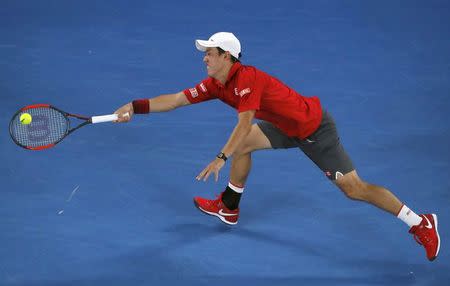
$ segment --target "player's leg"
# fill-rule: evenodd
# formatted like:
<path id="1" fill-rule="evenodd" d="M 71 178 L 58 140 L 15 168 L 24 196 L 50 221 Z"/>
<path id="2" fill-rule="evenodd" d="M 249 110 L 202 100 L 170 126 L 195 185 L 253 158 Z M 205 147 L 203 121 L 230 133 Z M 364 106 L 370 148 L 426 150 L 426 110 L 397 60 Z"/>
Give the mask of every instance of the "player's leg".
<path id="1" fill-rule="evenodd" d="M 355 169 L 334 181 L 335 183 L 350 199 L 364 201 L 388 212 L 396 216 L 404 222 L 410 227 L 410 232 L 418 242 L 424 246 L 428 259 L 432 261 L 437 257 L 440 249 L 440 239 L 438 231 L 438 223 L 436 214 L 428 214 L 418 215 L 412 211 L 405 205 L 393 194 L 385 188 L 368 183 L 360 179 Z"/>
<path id="2" fill-rule="evenodd" d="M 384 188 L 367 183 L 360 179 L 356 171 L 350 158 L 341 144 L 334 120 L 330 114 L 324 111 L 322 121 L 317 131 L 305 140 L 299 140 L 299 147 L 326 175 L 330 179 L 339 187 L 348 198 L 355 200 L 365 201 L 391 213 L 397 215 L 403 205 L 391 192 Z"/>
<path id="3" fill-rule="evenodd" d="M 297 147 L 297 141 L 287 136 L 280 130 L 270 123 L 264 121 L 253 125 L 251 131 L 244 141 L 237 149 L 233 155 L 230 173 L 230 181 L 226 189 L 223 194 L 222 199 L 227 207 L 232 210 L 238 208 L 241 196 L 244 189 L 244 186 L 251 168 L 251 153 L 258 150 L 267 149 L 292 148 Z"/>
<path id="4" fill-rule="evenodd" d="M 254 124 L 250 132 L 246 138 L 235 151 L 232 157 L 230 172 L 230 180 L 225 190 L 222 195 L 222 200 L 229 210 L 234 210 L 239 207 L 240 199 L 242 195 L 247 178 L 251 169 L 252 162 L 251 157 L 252 152 L 264 149 L 270 149 L 271 145 L 269 140 L 257 124 Z"/>
<path id="5" fill-rule="evenodd" d="M 261 130 L 257 124 L 254 124 L 250 132 L 243 142 L 242 142 L 233 155 L 231 164 L 230 177 L 231 182 L 237 185 L 243 186 L 246 181 L 251 168 L 251 153 L 254 151 L 272 148 L 271 144 L 269 140 Z"/>
<path id="6" fill-rule="evenodd" d="M 338 178 L 334 182 L 345 195 L 349 198 L 353 200 L 357 200 L 364 201 L 373 205 L 394 215 L 398 214 L 403 205 L 398 198 L 385 188 L 368 183 L 360 179 L 355 169 L 354 170 Z M 411 222 L 414 224 L 417 224 L 422 220 L 417 216 L 415 221 Z"/>
<path id="7" fill-rule="evenodd" d="M 218 198 L 214 200 L 207 199 L 199 197 L 194 198 L 195 205 L 202 211 L 206 213 L 217 217 L 223 222 L 227 224 L 236 224 L 239 216 L 239 204 L 241 196 L 244 190 L 245 183 L 249 174 L 251 167 L 251 153 L 258 150 L 274 148 L 290 148 L 297 147 L 297 143 L 293 139 L 288 137 L 268 122 L 260 122 L 253 125 L 251 131 L 237 149 L 231 159 L 230 181 L 224 192 L 220 194 Z"/>
<path id="8" fill-rule="evenodd" d="M 438 254 L 440 246 L 440 240 L 437 228 L 437 218 L 435 214 L 418 215 L 412 211 L 405 205 L 393 194 L 385 188 L 368 183 L 360 179 L 348 155 L 345 151 L 340 141 L 333 118 L 326 112 L 324 112 L 323 120 L 318 130 L 307 140 L 300 140 L 300 147 L 308 157 L 322 169 L 330 180 L 332 180 L 347 197 L 354 200 L 364 201 L 390 213 L 396 216 L 411 227 L 410 231 L 425 248 L 429 259 L 434 260 Z"/>

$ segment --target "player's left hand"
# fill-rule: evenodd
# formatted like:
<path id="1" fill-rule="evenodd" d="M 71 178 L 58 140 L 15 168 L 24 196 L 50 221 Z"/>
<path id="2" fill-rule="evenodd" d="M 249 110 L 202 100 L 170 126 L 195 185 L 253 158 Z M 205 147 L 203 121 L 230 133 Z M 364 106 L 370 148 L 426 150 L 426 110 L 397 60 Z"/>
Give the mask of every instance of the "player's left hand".
<path id="1" fill-rule="evenodd" d="M 203 169 L 203 171 L 195 178 L 199 181 L 203 179 L 203 181 L 206 181 L 211 174 L 212 173 L 214 173 L 215 177 L 215 180 L 217 183 L 220 169 L 224 166 L 225 162 L 224 160 L 219 158 L 215 158 L 207 167 Z"/>

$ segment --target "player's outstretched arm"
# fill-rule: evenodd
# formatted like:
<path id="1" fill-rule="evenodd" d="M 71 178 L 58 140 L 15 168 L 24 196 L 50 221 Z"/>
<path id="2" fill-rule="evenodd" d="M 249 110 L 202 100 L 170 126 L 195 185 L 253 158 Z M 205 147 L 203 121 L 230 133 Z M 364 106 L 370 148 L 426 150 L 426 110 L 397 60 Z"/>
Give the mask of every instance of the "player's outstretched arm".
<path id="1" fill-rule="evenodd" d="M 190 104 L 186 96 L 183 92 L 177 92 L 179 93 L 161 95 L 150 99 L 143 99 L 134 101 L 126 104 L 121 107 L 113 113 L 118 114 L 118 118 L 117 122 L 126 122 L 130 121 L 133 115 L 137 113 L 160 112 L 166 112 L 175 109 L 179 107 L 185 106 Z"/>

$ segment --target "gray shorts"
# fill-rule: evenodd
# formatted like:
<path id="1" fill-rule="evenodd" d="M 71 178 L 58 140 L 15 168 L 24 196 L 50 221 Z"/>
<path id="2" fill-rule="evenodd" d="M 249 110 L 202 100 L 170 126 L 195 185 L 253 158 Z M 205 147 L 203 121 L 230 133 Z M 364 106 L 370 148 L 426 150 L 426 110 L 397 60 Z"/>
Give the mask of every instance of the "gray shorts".
<path id="1" fill-rule="evenodd" d="M 300 148 L 325 174 L 330 180 L 334 180 L 354 170 L 354 167 L 350 158 L 344 149 L 339 138 L 335 123 L 332 117 L 327 111 L 323 111 L 323 115 L 321 123 L 318 129 L 310 136 L 303 140 L 296 137 L 289 137 L 271 123 L 263 121 L 257 123 L 270 142 L 273 149 Z"/>

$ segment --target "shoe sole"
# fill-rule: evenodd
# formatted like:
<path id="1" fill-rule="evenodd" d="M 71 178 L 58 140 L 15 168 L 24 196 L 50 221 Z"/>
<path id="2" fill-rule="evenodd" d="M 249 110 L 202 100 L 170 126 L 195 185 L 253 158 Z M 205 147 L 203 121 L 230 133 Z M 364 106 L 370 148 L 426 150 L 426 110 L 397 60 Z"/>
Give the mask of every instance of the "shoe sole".
<path id="1" fill-rule="evenodd" d="M 217 213 L 209 212 L 201 208 L 195 200 L 193 200 L 195 207 L 197 208 L 204 213 L 209 215 L 217 217 L 224 223 L 228 225 L 236 225 L 237 223 L 238 222 L 233 223 L 233 222 L 226 221 L 226 219 L 218 214 Z"/>
<path id="2" fill-rule="evenodd" d="M 437 216 L 436 214 L 432 214 L 433 220 L 434 218 L 435 228 L 436 234 L 438 239 L 438 243 L 437 250 L 435 256 L 430 259 L 430 261 L 432 261 L 436 259 L 439 253 L 440 249 L 440 237 L 438 231 L 438 221 Z"/>

